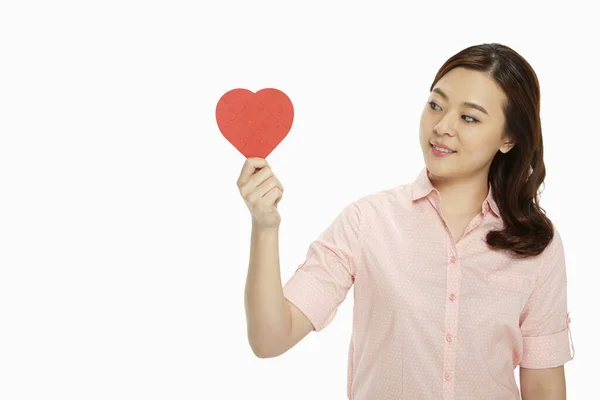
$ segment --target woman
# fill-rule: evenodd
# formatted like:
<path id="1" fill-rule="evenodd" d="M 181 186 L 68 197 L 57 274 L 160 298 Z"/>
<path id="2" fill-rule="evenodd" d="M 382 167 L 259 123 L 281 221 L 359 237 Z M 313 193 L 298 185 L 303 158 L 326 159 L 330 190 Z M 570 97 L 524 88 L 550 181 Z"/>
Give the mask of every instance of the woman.
<path id="1" fill-rule="evenodd" d="M 366 196 L 347 205 L 334 221 L 309 247 L 306 259 L 282 289 L 280 274 L 278 236 L 280 216 L 276 208 L 284 189 L 264 159 L 250 158 L 244 164 L 237 185 L 251 212 L 253 225 L 250 260 L 245 296 L 249 343 L 257 357 L 273 357 L 283 354 L 313 330 L 320 331 L 330 323 L 349 290 L 354 285 L 354 320 L 349 353 L 347 394 L 349 399 L 521 399 L 565 399 L 564 363 L 572 359 L 567 304 L 565 258 L 560 236 L 538 203 L 537 192 L 545 177 L 540 116 L 540 91 L 536 74 L 526 60 L 506 45 L 484 44 L 464 49 L 445 62 L 434 79 L 421 116 L 420 141 L 426 165 L 415 181 Z M 515 381 L 514 370 L 519 364 L 521 393 Z"/>

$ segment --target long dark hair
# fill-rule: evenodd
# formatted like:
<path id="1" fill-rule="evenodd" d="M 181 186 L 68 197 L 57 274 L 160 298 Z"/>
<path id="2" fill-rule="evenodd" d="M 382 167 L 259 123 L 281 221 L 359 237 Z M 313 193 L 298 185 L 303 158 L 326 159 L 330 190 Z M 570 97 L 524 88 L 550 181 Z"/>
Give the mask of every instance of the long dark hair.
<path id="1" fill-rule="evenodd" d="M 486 72 L 502 88 L 508 100 L 503 106 L 505 120 L 504 131 L 515 143 L 513 148 L 506 153 L 498 152 L 491 163 L 488 180 L 492 188 L 493 195 L 505 224 L 505 229 L 487 232 L 486 241 L 491 248 L 502 250 L 509 250 L 518 258 L 539 255 L 554 237 L 553 224 L 545 214 L 545 210 L 539 204 L 538 191 L 545 178 L 546 173 L 543 158 L 543 144 L 540 114 L 540 89 L 538 79 L 531 65 L 520 55 L 508 46 L 496 43 L 486 43 L 465 48 L 447 60 L 439 70 L 430 88 L 430 92 L 439 79 L 452 69 L 457 67 Z"/>

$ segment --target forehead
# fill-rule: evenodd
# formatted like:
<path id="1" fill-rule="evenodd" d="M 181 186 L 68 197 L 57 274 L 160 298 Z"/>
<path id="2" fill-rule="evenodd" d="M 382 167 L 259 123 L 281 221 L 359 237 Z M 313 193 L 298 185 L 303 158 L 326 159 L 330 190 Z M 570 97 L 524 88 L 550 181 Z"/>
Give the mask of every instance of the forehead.
<path id="1" fill-rule="evenodd" d="M 479 104 L 485 108 L 492 114 L 498 115 L 502 108 L 505 98 L 505 94 L 492 78 L 485 72 L 466 69 L 467 68 L 457 67 L 446 73 L 434 86 L 439 88 L 447 94 L 451 102 L 458 104 L 465 102 L 471 102 Z"/>

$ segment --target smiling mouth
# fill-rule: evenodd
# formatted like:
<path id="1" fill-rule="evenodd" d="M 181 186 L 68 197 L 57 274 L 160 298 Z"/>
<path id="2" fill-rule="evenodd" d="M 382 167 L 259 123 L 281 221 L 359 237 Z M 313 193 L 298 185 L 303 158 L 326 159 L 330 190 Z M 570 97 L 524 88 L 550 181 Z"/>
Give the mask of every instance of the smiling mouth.
<path id="1" fill-rule="evenodd" d="M 450 150 L 443 148 L 438 147 L 433 145 L 434 144 L 429 143 L 431 148 L 432 148 L 440 152 L 449 153 L 449 154 L 454 153 L 456 153 L 456 151 Z"/>

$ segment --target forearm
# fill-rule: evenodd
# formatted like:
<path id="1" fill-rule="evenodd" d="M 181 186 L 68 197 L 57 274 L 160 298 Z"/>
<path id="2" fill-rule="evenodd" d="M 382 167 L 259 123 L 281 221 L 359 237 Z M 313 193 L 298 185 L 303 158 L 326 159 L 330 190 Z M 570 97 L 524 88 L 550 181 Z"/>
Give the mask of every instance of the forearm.
<path id="1" fill-rule="evenodd" d="M 521 399 L 524 400 L 566 400 L 566 391 L 563 389 L 547 389 L 540 387 L 532 390 L 521 391 Z"/>
<path id="2" fill-rule="evenodd" d="M 247 319 L 248 339 L 253 350 L 257 355 L 266 356 L 272 352 L 270 348 L 276 348 L 281 340 L 289 332 L 289 314 L 283 293 L 280 270 L 278 235 L 278 229 L 266 230 L 260 230 L 253 227 L 252 232 L 249 267 L 245 291 L 245 302 Z"/>
<path id="3" fill-rule="evenodd" d="M 540 369 L 534 369 L 520 368 L 520 387 L 522 400 L 566 400 L 566 381 L 564 371 L 564 366 Z"/>

